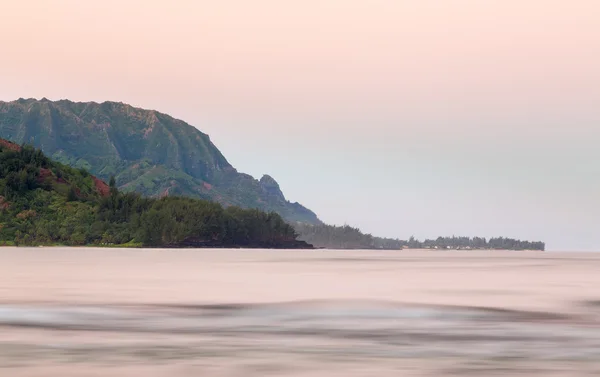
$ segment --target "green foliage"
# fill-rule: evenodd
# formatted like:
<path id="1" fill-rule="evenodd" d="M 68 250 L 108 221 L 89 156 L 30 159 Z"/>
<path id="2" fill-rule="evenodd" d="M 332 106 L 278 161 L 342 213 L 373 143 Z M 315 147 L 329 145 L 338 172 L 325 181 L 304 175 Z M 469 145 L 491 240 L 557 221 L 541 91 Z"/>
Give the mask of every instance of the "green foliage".
<path id="1" fill-rule="evenodd" d="M 167 197 L 160 199 L 145 198 L 136 193 L 122 193 L 116 187 L 115 179 L 111 178 L 109 196 L 102 197 L 94 188 L 92 178 L 87 171 L 71 168 L 47 159 L 40 151 L 25 145 L 19 152 L 0 146 L 0 244 L 33 245 L 50 245 L 54 244 L 75 245 L 119 245 L 127 247 L 154 246 L 168 246 L 287 247 L 299 244 L 294 231 L 278 214 L 231 207 L 225 209 L 217 203 L 182 197 Z"/>
<path id="2" fill-rule="evenodd" d="M 228 162 L 206 134 L 184 122 L 155 111 L 139 109 L 122 103 L 111 102 L 97 103 L 78 103 L 65 100 L 55 102 L 46 100 L 23 99 L 12 102 L 0 102 L 0 137 L 15 141 L 31 143 L 58 162 L 87 170 L 105 180 L 115 175 L 117 185 L 121 190 L 138 192 L 145 196 L 160 197 L 164 195 L 179 195 L 214 201 L 226 206 L 235 206 L 258 209 L 268 212 L 276 212 L 288 221 L 298 221 L 315 224 L 321 223 L 313 212 L 298 204 L 288 202 L 280 191 L 274 194 L 272 188 L 276 183 L 259 181 L 248 175 L 237 172 Z"/>
<path id="3" fill-rule="evenodd" d="M 396 239 L 374 237 L 369 234 L 362 233 L 359 229 L 348 226 L 315 225 L 303 224 L 295 224 L 295 228 L 299 235 L 299 239 L 307 242 L 317 247 L 333 249 L 386 249 L 395 250 L 404 248 L 421 249 L 485 249 L 508 250 L 545 250 L 545 244 L 541 242 L 524 241 L 502 237 L 486 239 L 481 237 L 439 237 L 434 240 L 419 241 L 412 237 L 407 241 Z"/>
<path id="4" fill-rule="evenodd" d="M 480 249 L 503 250 L 545 250 L 545 242 L 540 242 L 524 241 L 516 239 L 500 237 L 487 239 L 483 237 L 439 237 L 435 240 L 427 239 L 423 241 L 418 241 L 412 236 L 407 243 L 407 247 L 412 248 L 441 249 Z"/>
<path id="5" fill-rule="evenodd" d="M 401 249 L 406 243 L 406 241 L 384 238 L 375 237 L 369 234 L 364 234 L 359 229 L 347 225 L 341 226 L 335 226 L 323 224 L 315 225 L 297 223 L 294 227 L 298 233 L 300 239 L 318 247 L 333 249 Z"/>
<path id="6" fill-rule="evenodd" d="M 138 200 L 127 197 L 116 189 L 152 197 L 179 195 L 216 202 L 226 207 L 211 226 L 216 230 L 221 222 L 226 223 L 227 235 L 215 239 L 253 242 L 261 233 L 242 221 L 278 221 L 273 215 L 268 219 L 232 207 L 251 208 L 279 214 L 286 221 L 297 222 L 296 228 L 302 239 L 318 246 L 331 248 L 398 249 L 409 244 L 413 247 L 444 248 L 545 248 L 544 243 L 495 238 L 482 242 L 481 238 L 472 239 L 468 246 L 445 238 L 424 241 L 377 238 L 348 226 L 340 227 L 323 225 L 314 213 L 301 205 L 287 201 L 275 180 L 265 175 L 260 181 L 248 175 L 237 172 L 205 134 L 184 122 L 158 112 L 140 109 L 122 103 L 110 102 L 101 103 L 22 99 L 12 102 L 0 102 L 0 136 L 20 143 L 27 142 L 41 148 L 57 162 L 51 162 L 38 151 L 27 146 L 20 155 L 5 150 L 0 171 L 0 242 L 26 239 L 33 243 L 28 224 L 49 216 L 39 236 L 33 236 L 33 241 L 50 239 L 54 242 L 81 242 L 84 234 L 86 243 L 126 243 L 144 235 L 146 242 L 187 242 L 180 240 L 192 229 L 190 225 L 175 225 L 174 234 L 141 234 L 134 228 L 142 222 L 171 225 L 165 209 L 158 204 L 148 204 L 147 212 L 130 214 L 129 221 L 116 223 L 97 219 L 79 226 L 70 220 L 82 217 L 83 208 L 100 217 L 106 215 L 99 213 L 100 200 L 87 170 L 104 179 L 115 177 L 115 186 L 111 191 L 112 210 L 127 214 Z M 30 208 L 31 203 L 37 203 L 33 208 L 37 215 L 32 218 L 15 220 L 10 217 Z M 195 242 L 217 242 L 203 233 Z M 115 209 L 121 202 L 128 203 L 126 208 Z M 48 169 L 53 173 L 40 175 L 41 169 Z M 177 208 L 180 203 L 165 201 Z M 81 168 L 74 171 L 65 165 Z"/>

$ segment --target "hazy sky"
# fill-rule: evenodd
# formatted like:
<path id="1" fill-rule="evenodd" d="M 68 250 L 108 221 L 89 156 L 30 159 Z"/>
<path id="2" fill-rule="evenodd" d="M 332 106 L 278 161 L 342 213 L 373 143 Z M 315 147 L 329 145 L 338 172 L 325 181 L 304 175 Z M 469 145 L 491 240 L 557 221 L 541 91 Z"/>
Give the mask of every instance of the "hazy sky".
<path id="1" fill-rule="evenodd" d="M 600 1 L 594 0 L 217 0 L 159 1 L 147 0 L 0 0 L 0 101 L 22 97 L 123 102 L 168 113 L 206 132 L 234 166 L 259 178 L 264 172 L 275 176 L 289 200 L 302 202 L 328 223 L 355 225 L 376 235 L 423 238 L 444 235 L 497 235 L 546 241 L 550 249 L 600 250 Z"/>

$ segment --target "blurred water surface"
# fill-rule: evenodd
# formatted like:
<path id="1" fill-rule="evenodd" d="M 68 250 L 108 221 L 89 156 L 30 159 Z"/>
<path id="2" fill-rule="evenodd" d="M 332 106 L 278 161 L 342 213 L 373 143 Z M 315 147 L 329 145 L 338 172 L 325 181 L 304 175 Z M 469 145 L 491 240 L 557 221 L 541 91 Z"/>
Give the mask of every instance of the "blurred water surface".
<path id="1" fill-rule="evenodd" d="M 203 250 L 131 250 L 76 248 L 52 248 L 18 249 L 2 248 L 0 258 L 0 376 L 262 376 L 266 375 L 289 376 L 522 376 L 541 373 L 545 376 L 600 376 L 600 264 L 600 254 L 519 252 L 341 251 Z"/>

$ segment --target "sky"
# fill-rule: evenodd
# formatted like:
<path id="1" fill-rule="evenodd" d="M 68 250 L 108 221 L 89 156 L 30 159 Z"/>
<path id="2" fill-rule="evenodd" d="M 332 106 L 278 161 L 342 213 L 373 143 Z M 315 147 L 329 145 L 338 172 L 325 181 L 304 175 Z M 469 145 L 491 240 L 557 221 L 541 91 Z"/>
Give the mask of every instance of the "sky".
<path id="1" fill-rule="evenodd" d="M 289 200 L 303 203 L 327 223 L 353 225 L 377 236 L 427 238 L 441 235 L 500 236 L 546 241 L 549 250 L 600 250 L 600 2 L 593 0 L 252 0 L 163 0 L 0 0 L 0 100 L 28 98 L 70 99 L 76 101 L 118 101 L 170 114 L 206 132 L 235 168 L 258 177 L 266 173 L 276 178 Z"/>

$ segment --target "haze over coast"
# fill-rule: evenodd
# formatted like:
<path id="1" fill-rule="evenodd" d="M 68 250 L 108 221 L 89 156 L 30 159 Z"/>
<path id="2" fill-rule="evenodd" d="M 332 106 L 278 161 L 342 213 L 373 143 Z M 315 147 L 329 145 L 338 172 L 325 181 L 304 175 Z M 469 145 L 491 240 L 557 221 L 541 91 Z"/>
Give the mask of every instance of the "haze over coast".
<path id="1" fill-rule="evenodd" d="M 545 240 L 551 250 L 597 250 L 600 240 L 595 226 L 600 222 L 600 153 L 596 145 L 600 135 L 600 43 L 599 2 L 591 0 L 559 1 L 549 0 L 493 1 L 368 1 L 350 0 L 286 2 L 225 0 L 217 2 L 132 0 L 127 2 L 66 0 L 52 3 L 30 0 L 3 2 L 0 35 L 4 36 L 0 99 L 10 101 L 22 97 L 123 102 L 168 113 L 207 132 L 235 167 L 258 178 L 266 173 L 276 177 L 287 196 L 316 211 L 325 223 L 349 224 L 381 236 L 424 239 L 441 235 L 502 236 Z"/>

